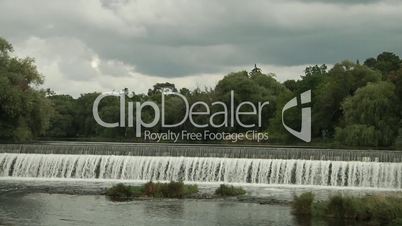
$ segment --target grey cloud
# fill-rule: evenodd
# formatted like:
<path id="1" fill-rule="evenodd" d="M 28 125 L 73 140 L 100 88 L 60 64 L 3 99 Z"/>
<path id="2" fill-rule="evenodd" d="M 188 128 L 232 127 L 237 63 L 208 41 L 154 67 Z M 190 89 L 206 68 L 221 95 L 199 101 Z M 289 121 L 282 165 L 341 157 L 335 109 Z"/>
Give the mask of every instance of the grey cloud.
<path id="1" fill-rule="evenodd" d="M 225 69 L 240 65 L 267 64 L 288 66 L 310 64 L 333 63 L 345 59 L 356 58 L 363 59 L 375 55 L 384 50 L 402 54 L 401 37 L 402 3 L 393 0 L 383 1 L 369 0 L 349 1 L 311 0 L 289 1 L 270 0 L 272 1 L 253 0 L 246 2 L 238 0 L 232 1 L 189 1 L 175 0 L 165 1 L 151 0 L 75 1 L 42 0 L 41 7 L 34 11 L 30 10 L 33 3 L 17 0 L 9 1 L 5 0 L 0 3 L 0 23 L 5 37 L 20 43 L 33 35 L 45 40 L 60 37 L 80 40 L 91 51 L 100 58 L 99 70 L 105 75 L 116 76 L 127 76 L 131 70 L 151 76 L 172 77 L 185 76 L 203 73 L 225 73 Z M 92 69 L 88 63 L 75 67 L 76 62 L 67 61 L 61 67 L 62 72 L 74 79 L 90 79 Z M 77 48 L 62 45 L 58 51 L 63 52 L 62 48 Z M 80 75 L 85 73 L 90 77 L 84 77 Z M 23 17 L 14 12 L 24 13 Z"/>

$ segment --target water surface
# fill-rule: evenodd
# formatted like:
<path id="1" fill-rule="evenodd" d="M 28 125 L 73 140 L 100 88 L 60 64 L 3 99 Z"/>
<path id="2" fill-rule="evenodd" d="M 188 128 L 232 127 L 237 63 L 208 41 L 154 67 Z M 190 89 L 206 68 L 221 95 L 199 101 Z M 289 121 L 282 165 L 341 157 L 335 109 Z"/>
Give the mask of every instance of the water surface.
<path id="1" fill-rule="evenodd" d="M 19 225 L 139 225 L 295 225 L 288 206 L 278 206 L 262 205 L 251 203 L 240 203 L 231 201 L 191 200 L 153 200 L 125 202 L 112 202 L 108 200 L 103 196 L 51 194 L 37 193 L 24 194 L 16 193 L 0 197 L 0 223 L 4 224 Z"/>

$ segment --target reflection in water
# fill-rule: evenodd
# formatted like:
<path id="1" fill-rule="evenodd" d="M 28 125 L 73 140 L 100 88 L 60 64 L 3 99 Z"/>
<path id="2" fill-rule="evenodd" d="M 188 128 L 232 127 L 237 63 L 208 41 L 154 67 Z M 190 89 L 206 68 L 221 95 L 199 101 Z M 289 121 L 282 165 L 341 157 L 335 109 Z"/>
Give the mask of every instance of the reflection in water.
<path id="1" fill-rule="evenodd" d="M 169 216 L 173 218 L 182 218 L 184 211 L 184 200 L 177 200 L 171 201 L 169 200 L 165 202 L 150 200 L 151 201 L 145 201 L 144 206 L 144 215 L 152 217 L 169 217 Z"/>
<path id="2" fill-rule="evenodd" d="M 183 200 L 171 199 L 157 200 L 159 199 L 127 202 L 112 202 L 99 195 L 82 195 L 48 194 L 46 192 L 68 192 L 77 193 L 77 191 L 90 194 L 98 194 L 104 188 L 113 185 L 105 182 L 75 181 L 24 181 L 0 180 L 0 225 L 141 225 L 236 225 L 321 226 L 340 226 L 357 225 L 353 223 L 335 222 L 326 222 L 322 220 L 299 218 L 294 218 L 290 213 L 290 207 L 286 205 L 261 205 L 257 203 L 250 203 L 234 201 L 214 200 Z M 278 200 L 291 200 L 294 194 L 311 191 L 321 200 L 339 192 L 351 195 L 361 195 L 379 192 L 397 194 L 397 191 L 358 190 L 336 190 L 319 187 L 280 187 L 242 186 L 247 190 L 249 195 L 260 197 L 273 197 Z M 210 193 L 219 185 L 205 184 L 199 184 L 200 191 Z"/>
<path id="3" fill-rule="evenodd" d="M 150 200 L 127 202 L 112 202 L 101 196 L 85 196 L 35 193 L 31 194 L 11 193 L 0 195 L 0 223 L 8 225 L 76 225 L 149 225 L 276 225 L 280 226 L 285 225 L 307 225 L 297 223 L 290 214 L 290 208 L 286 206 L 261 205 L 252 203 L 242 203 L 229 201 L 185 200 Z M 312 224 L 315 225 L 324 225 L 322 224 Z"/>

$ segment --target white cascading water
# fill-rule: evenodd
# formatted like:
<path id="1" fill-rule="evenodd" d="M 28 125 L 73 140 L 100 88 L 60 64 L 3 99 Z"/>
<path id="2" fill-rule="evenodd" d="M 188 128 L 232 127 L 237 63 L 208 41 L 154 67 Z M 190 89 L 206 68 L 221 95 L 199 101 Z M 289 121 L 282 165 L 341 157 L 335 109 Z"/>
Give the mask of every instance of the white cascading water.
<path id="1" fill-rule="evenodd" d="M 394 188 L 402 188 L 402 163 L 343 161 L 302 160 L 276 159 L 203 158 L 193 157 L 158 157 L 136 156 L 90 155 L 29 154 L 12 154 L 0 153 L 0 177 L 22 177 L 55 178 L 98 179 L 109 179 L 169 181 L 208 182 L 243 183 L 268 184 L 284 184 L 307 185 L 361 187 Z"/>

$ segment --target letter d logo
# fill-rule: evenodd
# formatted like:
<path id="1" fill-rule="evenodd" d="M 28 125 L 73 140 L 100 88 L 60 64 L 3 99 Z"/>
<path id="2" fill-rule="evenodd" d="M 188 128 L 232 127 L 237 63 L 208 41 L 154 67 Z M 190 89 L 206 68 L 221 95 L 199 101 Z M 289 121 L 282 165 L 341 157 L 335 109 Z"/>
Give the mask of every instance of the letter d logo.
<path id="1" fill-rule="evenodd" d="M 293 129 L 289 127 L 285 124 L 283 116 L 284 116 L 284 112 L 288 109 L 297 106 L 297 98 L 295 97 L 287 103 L 286 104 L 282 110 L 282 123 L 286 130 L 298 138 L 306 142 L 310 142 L 311 140 L 311 107 L 302 107 L 301 131 L 300 132 Z M 302 105 L 311 102 L 311 90 L 307 90 L 309 91 L 306 91 L 300 95 Z"/>

